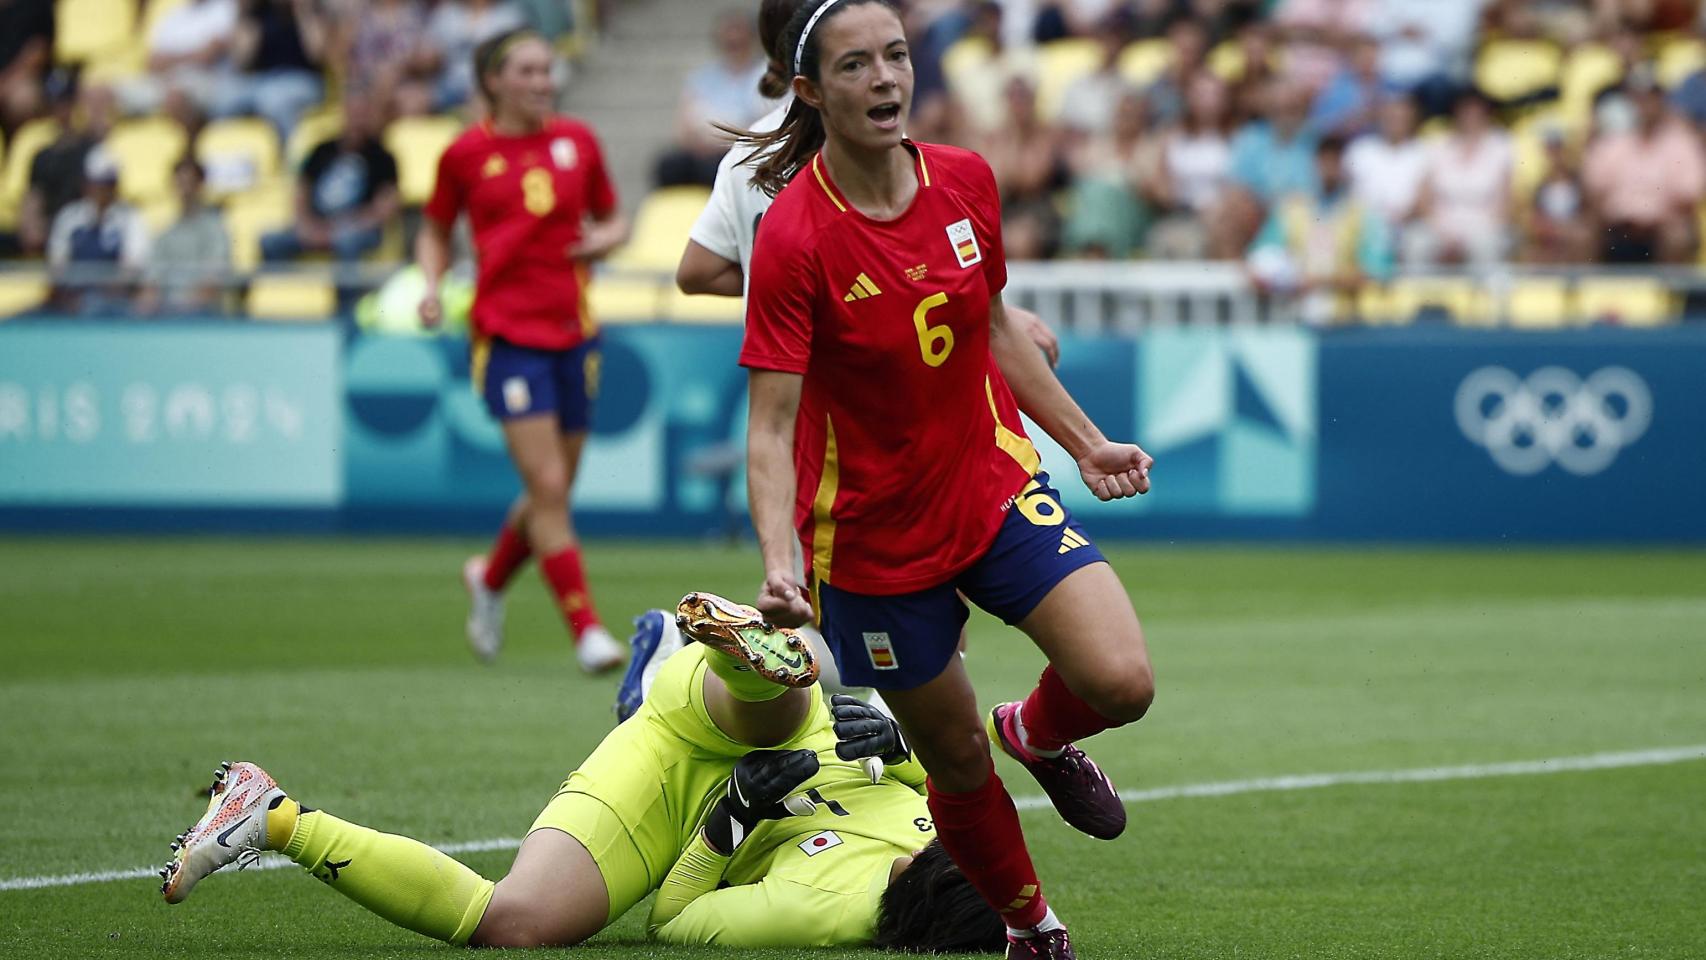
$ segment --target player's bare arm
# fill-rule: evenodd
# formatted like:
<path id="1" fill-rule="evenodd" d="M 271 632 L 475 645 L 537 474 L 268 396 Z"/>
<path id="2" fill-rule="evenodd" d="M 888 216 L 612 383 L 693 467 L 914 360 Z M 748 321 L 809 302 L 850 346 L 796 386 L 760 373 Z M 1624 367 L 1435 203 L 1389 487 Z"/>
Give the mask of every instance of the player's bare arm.
<path id="1" fill-rule="evenodd" d="M 744 294 L 744 274 L 739 263 L 722 257 L 690 239 L 685 248 L 676 273 L 676 284 L 683 294 L 738 297 Z"/>
<path id="2" fill-rule="evenodd" d="M 803 385 L 803 376 L 775 371 L 752 370 L 749 383 L 748 474 L 749 505 L 763 560 L 765 579 L 755 605 L 771 621 L 781 626 L 796 627 L 809 621 L 813 613 L 799 574 L 793 566 L 793 509 L 796 481 L 793 457 L 793 436 Z"/>
<path id="3" fill-rule="evenodd" d="M 1149 492 L 1149 470 L 1154 460 L 1135 444 L 1113 442 L 1107 439 L 1067 392 L 1029 338 L 1012 322 L 998 294 L 991 300 L 991 351 L 1021 410 L 1032 419 L 1075 459 L 1085 485 L 1103 502 Z"/>
<path id="4" fill-rule="evenodd" d="M 594 261 L 602 259 L 626 242 L 630 234 L 629 220 L 619 212 L 613 212 L 604 218 L 588 220 L 580 241 L 572 251 L 572 257 L 579 261 Z"/>

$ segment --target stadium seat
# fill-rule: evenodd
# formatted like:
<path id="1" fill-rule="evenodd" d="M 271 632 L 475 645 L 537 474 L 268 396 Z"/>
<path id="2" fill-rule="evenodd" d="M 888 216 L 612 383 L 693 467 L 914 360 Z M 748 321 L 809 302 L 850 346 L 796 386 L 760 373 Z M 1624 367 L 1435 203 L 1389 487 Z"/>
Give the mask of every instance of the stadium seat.
<path id="1" fill-rule="evenodd" d="M 126 199 L 140 205 L 171 193 L 171 169 L 183 155 L 187 145 L 187 134 L 178 123 L 162 115 L 121 122 L 115 127 L 104 142 L 117 161 L 120 171 L 120 192 Z"/>
<path id="2" fill-rule="evenodd" d="M 430 196 L 435 182 L 438 162 L 442 154 L 461 132 L 463 124 L 458 118 L 447 116 L 408 117 L 397 120 L 385 131 L 384 144 L 397 161 L 400 193 L 404 203 L 413 206 L 424 204 Z"/>
<path id="3" fill-rule="evenodd" d="M 655 190 L 643 199 L 634 219 L 632 235 L 628 243 L 611 256 L 611 265 L 626 269 L 665 272 L 672 276 L 679 263 L 688 234 L 707 202 L 709 191 L 699 187 L 674 187 Z"/>
<path id="4" fill-rule="evenodd" d="M 1622 58 L 1610 48 L 1599 44 L 1585 44 L 1575 48 L 1565 61 L 1561 72 L 1559 105 L 1561 116 L 1574 132 L 1579 132 L 1587 127 L 1590 120 L 1595 96 L 1602 90 L 1619 82 L 1624 72 Z"/>
<path id="5" fill-rule="evenodd" d="M 278 135 L 270 123 L 257 118 L 233 118 L 213 122 L 204 128 L 196 142 L 196 156 L 207 172 L 207 184 L 210 195 L 217 198 L 237 192 L 272 178 L 278 173 L 280 149 Z"/>
<path id="6" fill-rule="evenodd" d="M 225 205 L 225 222 L 232 246 L 233 267 L 240 272 L 252 271 L 260 262 L 260 239 L 263 234 L 290 225 L 294 216 L 294 181 L 287 178 L 278 178 L 228 199 Z"/>
<path id="7" fill-rule="evenodd" d="M 942 71 L 950 86 L 956 88 L 962 86 L 962 78 L 968 71 L 973 70 L 990 60 L 994 52 L 988 43 L 980 38 L 966 37 L 952 44 L 943 54 L 941 61 Z"/>
<path id="8" fill-rule="evenodd" d="M 1481 49 L 1475 61 L 1474 78 L 1477 86 L 1494 100 L 1505 101 L 1517 99 L 1559 86 L 1561 78 L 1562 55 L 1558 47 L 1549 41 L 1524 39 L 1500 39 L 1489 41 Z"/>
<path id="9" fill-rule="evenodd" d="M 1584 322 L 1639 327 L 1661 326 L 1677 320 L 1668 289 L 1658 280 L 1630 277 L 1601 277 L 1582 279 L 1577 286 L 1576 303 L 1578 316 Z"/>
<path id="10" fill-rule="evenodd" d="M 1057 40 L 1040 46 L 1036 53 L 1038 110 L 1043 118 L 1052 121 L 1058 116 L 1067 90 L 1078 79 L 1095 72 L 1101 66 L 1103 53 L 1099 41 L 1083 38 Z"/>
<path id="11" fill-rule="evenodd" d="M 1208 54 L 1207 65 L 1210 71 L 1227 83 L 1235 83 L 1243 77 L 1246 69 L 1246 56 L 1242 46 L 1235 40 L 1226 40 L 1215 46 Z"/>
<path id="12" fill-rule="evenodd" d="M 247 303 L 247 312 L 253 318 L 263 320 L 319 322 L 327 319 L 336 312 L 336 296 L 334 286 L 328 277 L 316 274 L 263 274 L 255 276 L 250 282 Z"/>
<path id="13" fill-rule="evenodd" d="M 0 270 L 0 320 L 44 305 L 50 291 L 50 283 L 46 272 L 30 270 Z"/>
<path id="14" fill-rule="evenodd" d="M 1151 39 L 1132 43 L 1126 47 L 1119 60 L 1119 71 L 1131 84 L 1146 87 L 1155 82 L 1167 68 L 1172 58 L 1171 44 L 1161 39 Z"/>
<path id="15" fill-rule="evenodd" d="M 663 282 L 614 277 L 594 277 L 587 291 L 588 307 L 595 321 L 602 325 L 654 322 L 664 318 L 666 311 L 665 298 L 673 286 L 666 288 Z"/>
<path id="16" fill-rule="evenodd" d="M 736 297 L 704 296 L 687 296 L 671 283 L 667 293 L 664 311 L 665 318 L 678 323 L 740 325 L 744 320 L 744 299 Z"/>
<path id="17" fill-rule="evenodd" d="M 1572 318 L 1567 282 L 1561 278 L 1541 277 L 1521 279 L 1514 282 L 1505 300 L 1504 313 L 1508 325 L 1515 328 L 1536 330 L 1561 328 L 1569 324 Z"/>
<path id="18" fill-rule="evenodd" d="M 1459 326 L 1483 326 L 1491 324 L 1496 318 L 1492 303 L 1486 293 L 1473 280 L 1451 277 L 1403 277 L 1393 282 L 1390 289 L 1395 315 L 1412 319 L 1431 308 L 1443 309 Z"/>
<path id="19" fill-rule="evenodd" d="M 28 188 L 30 168 L 35 156 L 58 136 L 59 128 L 56 122 L 46 117 L 26 123 L 16 131 L 7 145 L 4 168 L 0 173 L 0 213 L 10 214 L 0 220 L 14 223 L 16 212 Z"/>
<path id="20" fill-rule="evenodd" d="M 293 174 L 312 150 L 321 143 L 341 134 L 344 122 L 342 108 L 333 106 L 320 108 L 304 114 L 290 134 L 285 150 L 285 162 Z"/>
<path id="21" fill-rule="evenodd" d="M 1697 37 L 1682 35 L 1666 40 L 1660 44 L 1656 60 L 1656 72 L 1661 83 L 1668 89 L 1674 89 L 1695 72 L 1706 67 L 1706 44 Z"/>
<path id="22" fill-rule="evenodd" d="M 1512 150 L 1512 184 L 1514 195 L 1519 206 L 1527 203 L 1547 172 L 1545 137 L 1549 129 L 1564 132 L 1568 143 L 1572 130 L 1559 110 L 1544 110 L 1525 116 L 1511 126 L 1509 133 Z"/>
<path id="23" fill-rule="evenodd" d="M 156 238 L 177 221 L 181 211 L 181 201 L 174 195 L 166 195 L 150 201 L 140 206 L 140 212 L 151 234 Z"/>
<path id="24" fill-rule="evenodd" d="M 136 0 L 59 0 L 55 5 L 55 61 L 73 64 L 97 59 L 123 47 L 135 38 Z"/>
<path id="25" fill-rule="evenodd" d="M 1403 312 L 1393 293 L 1391 285 L 1371 282 L 1364 285 L 1357 297 L 1357 318 L 1362 324 L 1373 326 L 1402 325 L 1411 322 L 1415 314 Z"/>

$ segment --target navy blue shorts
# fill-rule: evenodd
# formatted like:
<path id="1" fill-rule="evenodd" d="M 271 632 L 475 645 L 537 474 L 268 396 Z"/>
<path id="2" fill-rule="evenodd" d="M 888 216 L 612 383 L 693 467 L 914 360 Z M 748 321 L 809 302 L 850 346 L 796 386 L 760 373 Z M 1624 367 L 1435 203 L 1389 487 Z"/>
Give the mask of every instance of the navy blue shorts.
<path id="1" fill-rule="evenodd" d="M 562 433 L 579 433 L 589 429 L 594 402 L 598 393 L 600 354 L 597 338 L 566 350 L 544 350 L 521 347 L 496 337 L 475 342 L 473 363 L 474 382 L 492 415 L 501 421 L 554 412 Z"/>
<path id="2" fill-rule="evenodd" d="M 871 686 L 879 690 L 910 689 L 938 677 L 956 651 L 961 630 L 969 614 L 964 598 L 1012 626 L 1021 622 L 1069 573 L 1105 559 L 1049 485 L 1047 473 L 1038 473 L 1009 510 L 992 545 L 970 568 L 944 584 L 911 593 L 883 596 L 856 594 L 823 582 L 816 586 L 820 627 L 847 687 Z"/>

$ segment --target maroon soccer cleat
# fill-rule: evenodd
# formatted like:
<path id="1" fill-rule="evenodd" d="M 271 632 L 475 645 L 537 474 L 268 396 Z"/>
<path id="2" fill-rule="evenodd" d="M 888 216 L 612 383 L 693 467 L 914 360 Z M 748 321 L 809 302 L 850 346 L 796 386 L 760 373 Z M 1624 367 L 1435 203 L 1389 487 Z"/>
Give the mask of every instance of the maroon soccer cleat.
<path id="1" fill-rule="evenodd" d="M 1077 960 L 1067 932 L 1063 927 L 1024 938 L 1009 936 L 1005 960 Z"/>
<path id="2" fill-rule="evenodd" d="M 1123 832 L 1127 821 L 1126 809 L 1110 780 L 1084 752 L 1069 743 L 1058 758 L 1035 756 L 1020 745 L 1014 721 L 1019 703 L 998 704 L 989 714 L 988 729 L 990 737 L 1005 753 L 1025 766 L 1048 796 L 1058 813 L 1067 824 L 1094 838 L 1111 841 Z"/>

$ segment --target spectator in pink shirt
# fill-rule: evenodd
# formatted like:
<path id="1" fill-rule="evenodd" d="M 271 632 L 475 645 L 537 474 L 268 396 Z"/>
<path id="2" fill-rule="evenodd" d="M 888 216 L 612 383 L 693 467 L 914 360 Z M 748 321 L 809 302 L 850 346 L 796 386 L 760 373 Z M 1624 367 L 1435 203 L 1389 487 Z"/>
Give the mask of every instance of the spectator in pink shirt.
<path id="1" fill-rule="evenodd" d="M 1632 130 L 1606 132 L 1589 148 L 1584 171 L 1588 204 L 1603 227 L 1601 255 L 1606 263 L 1691 262 L 1699 244 L 1694 211 L 1706 196 L 1706 156 L 1695 133 L 1672 111 L 1659 84 L 1648 68 L 1634 70 L 1627 85 L 1636 116 Z"/>

